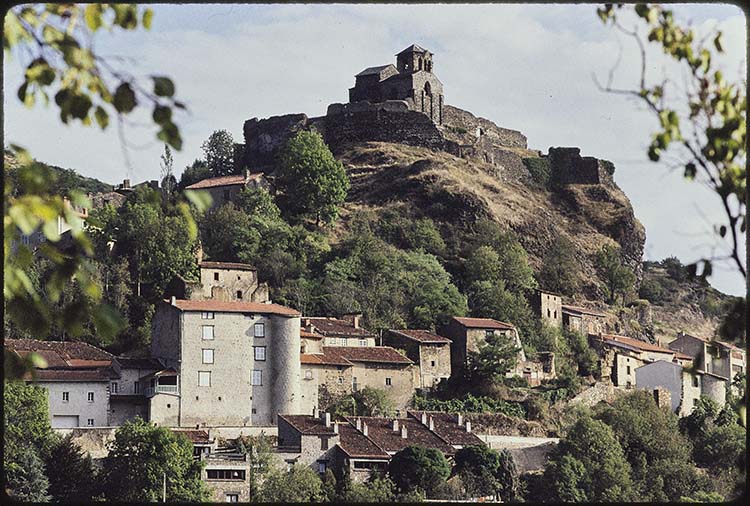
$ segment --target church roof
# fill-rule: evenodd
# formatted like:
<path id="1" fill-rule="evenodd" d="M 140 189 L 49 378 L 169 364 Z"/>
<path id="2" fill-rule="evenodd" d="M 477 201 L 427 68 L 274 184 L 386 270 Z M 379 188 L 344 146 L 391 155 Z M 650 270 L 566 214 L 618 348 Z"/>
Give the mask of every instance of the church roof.
<path id="1" fill-rule="evenodd" d="M 408 47 L 400 52 L 395 56 L 398 56 L 405 53 L 410 53 L 414 52 L 419 53 L 425 53 L 430 52 L 415 44 L 413 44 Z"/>
<path id="2" fill-rule="evenodd" d="M 369 67 L 365 69 L 359 73 L 355 75 L 355 77 L 366 76 L 364 75 L 380 74 L 381 72 L 389 67 L 393 67 L 392 63 L 385 65 L 377 66 L 373 67 Z"/>

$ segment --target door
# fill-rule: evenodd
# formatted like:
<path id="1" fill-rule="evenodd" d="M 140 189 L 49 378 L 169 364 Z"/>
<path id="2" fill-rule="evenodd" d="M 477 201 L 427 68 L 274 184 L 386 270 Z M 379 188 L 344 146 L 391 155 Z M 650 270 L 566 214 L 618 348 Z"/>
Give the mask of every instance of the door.
<path id="1" fill-rule="evenodd" d="M 76 415 L 53 415 L 51 424 L 52 428 L 72 428 L 79 427 L 79 417 Z"/>

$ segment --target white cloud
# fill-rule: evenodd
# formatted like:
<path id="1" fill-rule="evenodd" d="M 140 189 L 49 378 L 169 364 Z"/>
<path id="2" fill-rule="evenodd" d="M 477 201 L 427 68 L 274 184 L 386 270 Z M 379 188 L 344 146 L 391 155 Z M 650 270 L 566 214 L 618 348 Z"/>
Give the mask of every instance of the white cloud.
<path id="1" fill-rule="evenodd" d="M 647 231 L 646 258 L 654 259 L 673 254 L 688 262 L 711 252 L 698 245 L 715 241 L 705 226 L 721 220 L 721 209 L 710 192 L 647 160 L 644 153 L 655 122 L 632 101 L 596 90 L 591 74 L 605 78 L 622 44 L 622 55 L 615 81 L 629 86 L 638 72 L 638 54 L 626 38 L 601 25 L 591 5 L 318 5 L 250 6 L 236 5 L 157 6 L 154 32 L 107 36 L 97 44 L 102 52 L 130 55 L 135 61 L 132 71 L 144 75 L 155 73 L 173 76 L 180 97 L 189 104 L 190 114 L 179 117 L 185 143 L 183 151 L 175 154 L 177 172 L 201 155 L 200 144 L 215 129 L 227 129 L 241 143 L 243 122 L 249 118 L 303 112 L 310 116 L 323 115 L 329 103 L 346 101 L 356 73 L 364 67 L 395 61 L 394 54 L 413 42 L 435 51 L 435 71 L 445 85 L 446 101 L 526 134 L 531 148 L 546 151 L 549 146 L 580 146 L 583 154 L 608 158 L 617 164 L 616 180 L 627 193 Z M 127 176 L 136 181 L 158 177 L 161 145 L 153 139 L 153 128 L 127 129 L 128 142 L 147 147 L 131 150 L 132 170 L 126 169 L 115 127 L 104 133 L 78 126 L 63 127 L 51 109 L 24 110 L 15 99 L 19 71 L 16 62 L 6 63 L 6 138 L 27 146 L 39 158 L 113 183 Z M 720 19 L 727 53 L 722 59 L 728 77 L 745 74 L 745 17 L 735 7 L 675 6 L 675 10 L 704 30 Z M 738 293 L 744 290 L 735 273 L 718 273 L 713 280 L 718 287 Z M 648 56 L 661 58 L 655 47 Z M 661 73 L 661 64 L 648 71 Z M 147 114 L 134 121 L 147 122 Z"/>

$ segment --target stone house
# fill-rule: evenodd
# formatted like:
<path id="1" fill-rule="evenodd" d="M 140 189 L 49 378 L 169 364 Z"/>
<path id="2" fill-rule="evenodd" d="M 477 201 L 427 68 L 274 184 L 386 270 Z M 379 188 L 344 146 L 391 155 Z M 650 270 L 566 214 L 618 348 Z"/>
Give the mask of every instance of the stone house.
<path id="1" fill-rule="evenodd" d="M 260 283 L 256 267 L 249 264 L 233 262 L 198 261 L 199 280 L 190 280 L 177 275 L 167 286 L 165 293 L 167 297 L 173 296 L 179 299 L 197 300 L 243 301 L 256 302 L 270 302 L 268 283 Z"/>
<path id="2" fill-rule="evenodd" d="M 143 380 L 164 367 L 158 360 L 147 358 L 117 357 L 117 361 L 120 365 L 120 374 L 118 378 L 112 380 L 110 384 L 110 426 L 120 426 L 128 420 L 138 417 L 148 421 L 148 405 Z"/>
<path id="3" fill-rule="evenodd" d="M 205 190 L 212 196 L 212 203 L 209 209 L 214 209 L 220 207 L 226 203 L 235 201 L 238 193 L 242 190 L 247 188 L 251 188 L 255 189 L 260 188 L 269 189 L 269 184 L 263 173 L 252 173 L 247 169 L 241 174 L 210 178 L 199 181 L 184 188 L 187 190 Z"/>
<path id="4" fill-rule="evenodd" d="M 350 313 L 344 315 L 340 318 L 328 317 L 304 317 L 302 321 L 303 327 L 306 331 L 318 334 L 325 337 L 324 342 L 326 346 L 376 346 L 376 335 L 372 332 L 361 327 L 360 322 L 363 314 L 358 313 Z"/>
<path id="5" fill-rule="evenodd" d="M 332 466 L 335 445 L 339 444 L 339 426 L 332 421 L 330 413 L 314 414 L 314 416 L 304 415 L 279 415 L 277 424 L 278 432 L 278 444 L 277 451 L 286 463 L 293 465 L 298 464 L 311 467 L 322 475 Z"/>
<path id="6" fill-rule="evenodd" d="M 250 491 L 251 465 L 247 454 L 227 453 L 211 453 L 200 457 L 204 464 L 201 474 L 201 478 L 206 484 L 211 494 L 210 502 L 251 502 Z"/>
<path id="7" fill-rule="evenodd" d="M 687 368 L 675 362 L 658 360 L 639 367 L 635 370 L 637 388 L 650 390 L 659 389 L 669 390 L 671 397 L 671 410 L 682 416 L 689 415 L 698 399 L 702 396 L 710 398 L 720 405 L 724 405 L 726 401 L 726 391 L 728 382 L 726 378 L 699 370 L 697 371 Z"/>
<path id="8" fill-rule="evenodd" d="M 553 327 L 561 328 L 563 323 L 562 296 L 556 293 L 539 289 L 536 289 L 532 294 L 530 300 L 531 307 L 543 322 Z"/>
<path id="9" fill-rule="evenodd" d="M 605 334 L 589 334 L 588 339 L 590 344 L 599 356 L 600 371 L 602 380 L 610 380 L 615 387 L 633 388 L 636 384 L 636 370 L 643 365 L 658 361 L 673 362 L 681 366 L 690 364 L 692 360 L 691 356 L 653 344 L 624 336 Z"/>
<path id="10" fill-rule="evenodd" d="M 384 336 L 384 344 L 404 350 L 407 357 L 419 366 L 420 380 L 417 387 L 428 389 L 435 387 L 442 379 L 450 378 L 451 371 L 450 340 L 426 330 L 418 330 L 403 329 L 399 330 L 389 330 Z"/>
<path id="11" fill-rule="evenodd" d="M 72 203 L 67 197 L 63 197 L 63 206 L 67 212 L 57 216 L 55 229 L 57 234 L 61 236 L 61 245 L 66 246 L 70 243 L 71 239 L 70 233 L 73 228 L 86 228 L 86 224 L 89 209 Z M 26 246 L 29 250 L 34 251 L 47 240 L 43 230 L 40 228 L 28 235 L 21 234 L 20 239 L 20 243 Z M 18 246 L 18 242 L 14 241 L 12 247 L 12 251 L 15 252 Z M 67 218 L 71 218 L 70 222 Z"/>
<path id="12" fill-rule="evenodd" d="M 607 331 L 606 320 L 606 314 L 593 310 L 578 306 L 562 305 L 562 324 L 565 329 L 583 334 L 596 334 Z"/>
<path id="13" fill-rule="evenodd" d="M 151 355 L 158 359 L 174 372 L 175 379 L 161 388 L 162 380 L 168 377 L 169 369 L 155 375 L 155 387 L 149 396 L 151 421 L 169 426 L 192 427 L 197 425 L 220 426 L 268 426 L 274 424 L 278 412 L 299 413 L 300 395 L 300 315 L 296 310 L 275 304 L 232 301 L 200 300 L 182 300 L 173 298 L 158 305 L 152 323 Z"/>
<path id="14" fill-rule="evenodd" d="M 487 337 L 500 334 L 505 336 L 513 341 L 518 350 L 516 367 L 506 373 L 507 377 L 519 376 L 525 378 L 531 386 L 538 386 L 543 380 L 555 378 L 554 354 L 545 354 L 541 361 L 527 360 L 518 331 L 512 324 L 486 318 L 453 317 L 447 324 L 439 330 L 439 334 L 448 337 L 451 341 L 451 374 L 463 376 L 466 370 L 468 357 L 471 352 L 477 352 Z"/>
<path id="15" fill-rule="evenodd" d="M 443 108 L 444 100 L 442 84 L 433 72 L 433 54 L 417 45 L 413 44 L 396 55 L 396 67 L 392 64 L 366 68 L 355 76 L 355 86 L 349 90 L 349 103 L 361 102 L 380 103 L 391 101 L 405 101 L 409 110 L 417 111 L 426 114 L 435 124 L 443 124 Z"/>
<path id="16" fill-rule="evenodd" d="M 690 335 L 679 331 L 678 337 L 667 345 L 669 349 L 689 355 L 693 359 L 696 370 L 717 375 L 726 378 L 731 382 L 738 373 L 746 372 L 746 351 L 729 343 L 716 340 L 713 341 L 700 337 Z"/>

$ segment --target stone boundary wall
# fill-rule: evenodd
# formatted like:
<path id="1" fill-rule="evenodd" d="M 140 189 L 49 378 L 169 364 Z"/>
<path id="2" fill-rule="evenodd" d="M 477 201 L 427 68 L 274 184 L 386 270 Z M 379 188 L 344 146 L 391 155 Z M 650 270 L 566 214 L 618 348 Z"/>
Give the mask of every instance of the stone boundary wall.
<path id="1" fill-rule="evenodd" d="M 594 157 L 584 157 L 580 156 L 580 148 L 574 147 L 550 147 L 546 156 L 550 162 L 550 178 L 552 183 L 559 184 L 604 184 L 610 186 L 614 185 L 612 177 L 606 170 L 600 160 Z"/>
<path id="2" fill-rule="evenodd" d="M 379 103 L 371 103 L 366 101 L 350 103 L 334 103 L 329 105 L 327 111 L 327 116 L 339 114 L 377 111 L 406 112 L 410 110 L 409 102 L 403 100 L 389 100 Z"/>
<path id="3" fill-rule="evenodd" d="M 487 138 L 494 144 L 501 146 L 508 147 L 527 148 L 527 138 L 521 132 L 500 127 L 491 121 L 484 118 L 478 117 L 469 112 L 453 106 L 448 105 L 444 105 L 443 112 L 443 125 L 465 129 L 469 135 L 476 136 L 478 127 L 482 129 L 482 136 Z"/>

